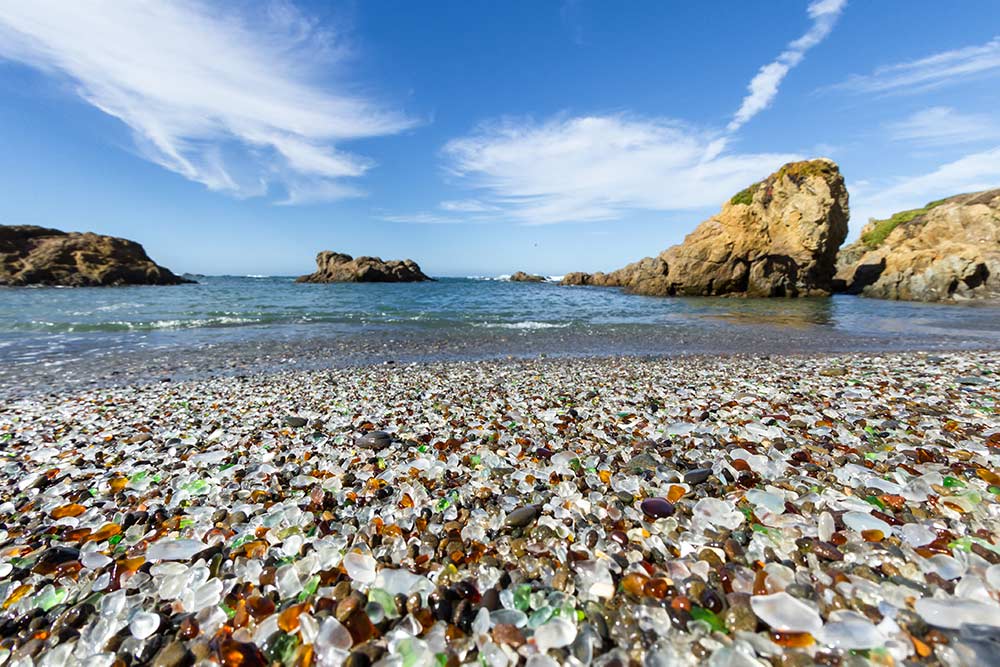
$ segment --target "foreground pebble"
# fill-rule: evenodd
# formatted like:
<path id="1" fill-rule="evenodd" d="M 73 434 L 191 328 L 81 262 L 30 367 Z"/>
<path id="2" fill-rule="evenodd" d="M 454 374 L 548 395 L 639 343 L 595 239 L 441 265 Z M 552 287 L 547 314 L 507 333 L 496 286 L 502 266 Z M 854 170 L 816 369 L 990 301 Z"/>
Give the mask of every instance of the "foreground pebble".
<path id="1" fill-rule="evenodd" d="M 879 356 L 570 360 L 438 364 L 364 368 L 129 387 L 19 400 L 0 407 L 0 665 L 408 665 L 735 665 L 995 664 L 1000 634 L 1000 424 L 997 409 L 999 353 L 909 354 Z"/>

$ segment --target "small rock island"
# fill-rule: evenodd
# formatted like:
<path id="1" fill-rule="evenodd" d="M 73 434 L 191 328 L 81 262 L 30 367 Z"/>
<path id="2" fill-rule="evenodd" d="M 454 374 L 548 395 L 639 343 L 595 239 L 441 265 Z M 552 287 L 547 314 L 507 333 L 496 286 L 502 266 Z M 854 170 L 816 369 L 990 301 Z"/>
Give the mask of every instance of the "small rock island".
<path id="1" fill-rule="evenodd" d="M 385 261 L 377 257 L 362 256 L 354 258 L 347 254 L 330 251 L 322 251 L 316 257 L 317 271 L 312 274 L 301 276 L 295 281 L 300 283 L 377 282 L 411 282 L 432 281 L 433 279 L 424 274 L 417 263 L 409 259 Z"/>
<path id="2" fill-rule="evenodd" d="M 538 283 L 545 282 L 546 278 L 543 276 L 534 274 L 530 274 L 523 271 L 517 271 L 510 276 L 509 281 L 514 282 L 529 282 Z"/>
<path id="3" fill-rule="evenodd" d="M 38 285 L 79 287 L 141 285 L 174 285 L 195 282 L 179 276 L 150 259 L 141 244 L 127 239 L 91 233 L 69 232 L 29 225 L 0 226 L 0 286 L 27 286 Z"/>

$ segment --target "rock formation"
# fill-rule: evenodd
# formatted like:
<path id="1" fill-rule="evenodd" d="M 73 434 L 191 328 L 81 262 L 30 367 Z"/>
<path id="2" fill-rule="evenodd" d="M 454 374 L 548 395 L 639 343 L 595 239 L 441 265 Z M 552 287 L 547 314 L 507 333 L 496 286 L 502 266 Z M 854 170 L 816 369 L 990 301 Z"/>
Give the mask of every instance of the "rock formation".
<path id="1" fill-rule="evenodd" d="M 923 208 L 900 212 L 885 220 L 871 220 L 863 229 L 859 240 L 844 248 L 838 258 L 835 287 L 846 292 L 877 298 L 928 301 L 944 301 L 977 298 L 1000 298 L 1000 189 L 959 195 L 929 203 Z"/>
<path id="2" fill-rule="evenodd" d="M 620 286 L 633 293 L 662 296 L 685 295 L 805 296 L 830 294 L 835 267 L 836 254 L 847 233 L 848 195 L 837 165 L 826 158 L 786 164 L 773 174 L 737 194 L 724 204 L 720 213 L 702 223 L 679 245 L 610 273 L 569 273 L 561 284 L 574 285 Z"/>
<path id="3" fill-rule="evenodd" d="M 38 285 L 73 286 L 169 285 L 194 282 L 176 275 L 152 261 L 140 244 L 126 239 L 89 233 L 67 232 L 35 226 L 0 226 L 0 285 L 15 286 Z"/>
<path id="4" fill-rule="evenodd" d="M 309 283 L 354 282 L 415 282 L 433 280 L 424 274 L 416 263 L 409 259 L 384 261 L 377 257 L 364 256 L 353 258 L 349 255 L 330 251 L 322 251 L 316 256 L 317 269 L 315 273 L 299 277 L 296 282 Z"/>
<path id="5" fill-rule="evenodd" d="M 531 274 L 522 271 L 518 271 L 510 276 L 509 280 L 512 282 L 543 282 L 546 280 L 544 276 Z"/>

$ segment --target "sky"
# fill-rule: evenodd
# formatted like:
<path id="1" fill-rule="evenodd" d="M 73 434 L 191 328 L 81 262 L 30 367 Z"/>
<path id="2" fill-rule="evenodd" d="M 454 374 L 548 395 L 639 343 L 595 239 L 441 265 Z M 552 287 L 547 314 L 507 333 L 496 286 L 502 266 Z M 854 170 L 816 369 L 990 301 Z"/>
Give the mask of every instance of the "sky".
<path id="1" fill-rule="evenodd" d="M 1000 7 L 996 0 L 868 2 L 842 0 L 678 3 L 581 0 L 295 1 L 253 2 L 0 0 L 0 224 L 29 224 L 123 236 L 143 243 L 152 258 L 176 271 L 211 274 L 294 275 L 311 272 L 318 250 L 414 259 L 431 275 L 497 275 L 520 270 L 555 275 L 574 270 L 610 270 L 679 242 L 731 195 L 791 160 L 825 156 L 837 161 L 850 189 L 852 238 L 868 220 L 961 192 L 1000 187 Z"/>

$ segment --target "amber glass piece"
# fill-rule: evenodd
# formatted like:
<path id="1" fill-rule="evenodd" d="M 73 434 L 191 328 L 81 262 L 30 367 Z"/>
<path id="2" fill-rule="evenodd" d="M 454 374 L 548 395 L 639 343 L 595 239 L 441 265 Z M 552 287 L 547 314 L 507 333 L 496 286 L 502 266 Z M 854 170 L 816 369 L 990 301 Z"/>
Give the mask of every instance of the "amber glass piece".
<path id="1" fill-rule="evenodd" d="M 299 616 L 307 609 L 304 603 L 290 606 L 282 611 L 278 618 L 278 627 L 283 631 L 287 633 L 291 633 L 298 629 L 300 623 Z"/>
<path id="2" fill-rule="evenodd" d="M 754 595 L 766 595 L 768 592 L 766 585 L 767 574 L 765 570 L 761 569 L 756 572 L 753 588 Z"/>
<path id="3" fill-rule="evenodd" d="M 976 471 L 977 476 L 991 485 L 996 486 L 1000 486 L 1000 475 L 985 468 L 978 468 Z"/>
<path id="4" fill-rule="evenodd" d="M 129 481 L 127 477 L 121 476 L 115 476 L 109 481 L 109 485 L 113 494 L 119 493 L 125 488 Z"/>
<path id="5" fill-rule="evenodd" d="M 85 527 L 68 531 L 62 535 L 64 539 L 71 542 L 76 542 L 82 540 L 91 534 L 91 529 Z"/>
<path id="6" fill-rule="evenodd" d="M 53 578 L 57 579 L 65 577 L 76 579 L 76 575 L 81 571 L 83 567 L 81 562 L 77 560 L 73 561 L 68 561 L 60 564 L 51 572 Z"/>
<path id="7" fill-rule="evenodd" d="M 3 608 L 7 609 L 14 605 L 28 593 L 32 590 L 31 585 L 23 584 L 13 590 L 11 593 L 3 603 Z"/>
<path id="8" fill-rule="evenodd" d="M 221 667 L 267 667 L 269 662 L 263 653 L 255 644 L 238 642 L 229 637 L 224 637 L 219 643 L 217 653 Z"/>
<path id="9" fill-rule="evenodd" d="M 647 581 L 644 586 L 643 591 L 645 595 L 659 599 L 665 598 L 669 586 L 666 580 L 659 578 L 655 578 Z"/>
<path id="10" fill-rule="evenodd" d="M 610 484 L 612 474 L 610 470 L 599 470 L 598 475 L 599 479 L 605 484 Z"/>
<path id="11" fill-rule="evenodd" d="M 925 658 L 930 656 L 932 652 L 931 647 L 913 635 L 908 635 L 918 656 Z"/>
<path id="12" fill-rule="evenodd" d="M 750 466 L 745 459 L 734 459 L 731 464 L 734 469 L 741 471 L 749 471 L 751 470 Z"/>
<path id="13" fill-rule="evenodd" d="M 181 623 L 178 632 L 178 637 L 181 639 L 192 639 L 196 637 L 200 634 L 200 626 L 197 620 L 192 616 L 187 616 Z"/>
<path id="14" fill-rule="evenodd" d="M 304 645 L 299 647 L 294 663 L 295 667 L 311 667 L 314 663 L 314 650 L 312 645 Z"/>
<path id="15" fill-rule="evenodd" d="M 686 492 L 684 488 L 678 485 L 671 485 L 668 491 L 667 498 L 670 502 L 676 502 L 683 497 Z"/>
<path id="16" fill-rule="evenodd" d="M 406 509 L 414 507 L 414 501 L 408 493 L 404 493 L 398 504 L 400 508 Z"/>
<path id="17" fill-rule="evenodd" d="M 365 612 L 360 608 L 355 608 L 343 623 L 350 633 L 355 644 L 363 643 L 376 636 L 378 632 Z"/>
<path id="18" fill-rule="evenodd" d="M 812 645 L 815 641 L 811 634 L 807 633 L 775 632 L 770 633 L 772 641 L 781 646 L 787 648 L 804 648 Z"/>
<path id="19" fill-rule="evenodd" d="M 637 596 L 643 596 L 645 587 L 650 578 L 638 573 L 628 573 L 621 581 L 622 588 L 626 593 Z"/>
<path id="20" fill-rule="evenodd" d="M 267 543 L 263 540 L 253 540 L 246 543 L 241 547 L 243 551 L 244 556 L 249 559 L 263 559 L 268 549 Z"/>
<path id="21" fill-rule="evenodd" d="M 871 529 L 867 530 L 863 530 L 861 534 L 864 539 L 869 542 L 879 542 L 884 539 L 884 535 L 882 531 L 877 529 Z"/>
<path id="22" fill-rule="evenodd" d="M 86 509 L 83 505 L 73 503 L 54 508 L 50 513 L 50 517 L 57 520 L 67 517 L 75 517 L 84 513 Z"/>
<path id="23" fill-rule="evenodd" d="M 423 630 L 426 631 L 432 627 L 436 621 L 431 611 L 427 607 L 422 607 L 413 614 L 416 619 L 421 625 Z"/>
<path id="24" fill-rule="evenodd" d="M 122 529 L 120 525 L 112 523 L 108 523 L 86 537 L 84 541 L 87 542 L 103 542 L 121 533 Z"/>
<path id="25" fill-rule="evenodd" d="M 671 607 L 676 610 L 681 611 L 690 611 L 692 605 L 690 599 L 682 595 L 674 597 L 671 601 Z"/>
<path id="26" fill-rule="evenodd" d="M 258 595 L 254 595 L 247 599 L 246 606 L 249 613 L 256 621 L 267 617 L 271 615 L 275 612 L 276 608 L 274 601 L 269 598 Z"/>
<path id="27" fill-rule="evenodd" d="M 236 604 L 231 622 L 231 624 L 234 629 L 238 629 L 246 626 L 250 620 L 250 615 L 247 609 L 247 604 L 246 600 L 240 599 Z"/>

